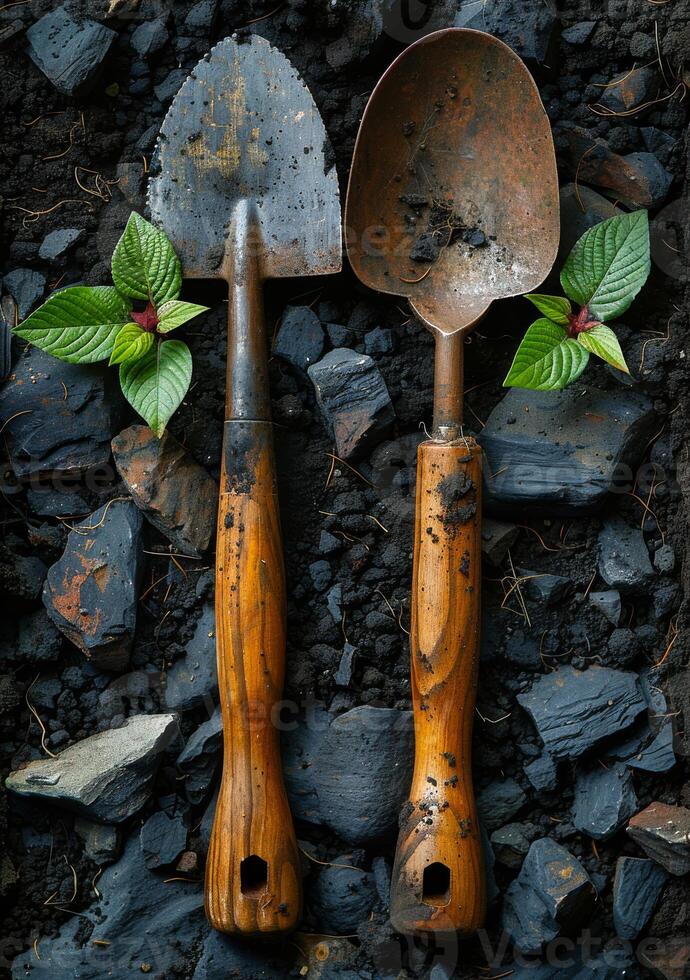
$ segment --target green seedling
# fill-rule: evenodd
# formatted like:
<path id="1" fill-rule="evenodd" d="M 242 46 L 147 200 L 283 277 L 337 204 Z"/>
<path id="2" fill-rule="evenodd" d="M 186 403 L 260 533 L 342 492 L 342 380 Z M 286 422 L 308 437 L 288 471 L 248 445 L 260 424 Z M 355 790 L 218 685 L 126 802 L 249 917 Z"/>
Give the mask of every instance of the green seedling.
<path id="1" fill-rule="evenodd" d="M 59 290 L 13 330 L 18 336 L 55 357 L 72 364 L 89 364 L 106 360 L 112 365 L 118 365 L 120 382 L 124 396 L 159 438 L 188 390 L 192 374 L 192 355 L 184 341 L 167 339 L 168 334 L 209 308 L 178 300 L 182 279 L 180 262 L 167 236 L 133 211 L 113 254 L 111 264 L 113 286 L 74 286 Z"/>
<path id="2" fill-rule="evenodd" d="M 587 230 L 573 247 L 560 273 L 560 281 L 566 297 L 529 294 L 525 296 L 543 315 L 529 327 L 519 346 L 503 385 L 538 390 L 556 390 L 564 388 L 580 377 L 593 353 L 620 371 L 629 373 L 616 333 L 604 322 L 617 318 L 627 310 L 647 279 L 650 269 L 650 252 L 648 218 L 645 209 L 607 219 Z M 580 307 L 574 311 L 571 300 Z"/>

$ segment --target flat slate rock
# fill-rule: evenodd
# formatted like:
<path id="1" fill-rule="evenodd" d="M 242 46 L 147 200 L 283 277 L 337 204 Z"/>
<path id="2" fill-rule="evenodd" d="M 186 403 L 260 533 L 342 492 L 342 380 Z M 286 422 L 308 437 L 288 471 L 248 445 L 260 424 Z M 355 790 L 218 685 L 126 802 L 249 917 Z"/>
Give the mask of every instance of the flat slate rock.
<path id="1" fill-rule="evenodd" d="M 393 406 L 383 377 L 371 357 L 345 348 L 338 348 L 331 351 L 317 363 L 308 368 L 308 373 L 315 389 L 317 402 L 327 425 L 335 440 L 337 454 L 344 459 L 357 457 L 372 449 L 390 433 L 395 417 Z"/>
<path id="2" fill-rule="evenodd" d="M 461 0 L 453 26 L 474 29 L 490 33 L 506 43 L 524 60 L 534 63 L 543 63 L 547 60 L 558 22 L 555 5 L 547 0 L 504 0 L 500 3 L 478 4 L 473 0 Z"/>
<path id="3" fill-rule="evenodd" d="M 208 602 L 203 608 L 192 637 L 186 647 L 185 654 L 166 671 L 163 699 L 167 709 L 177 711 L 186 711 L 204 705 L 212 714 L 218 695 L 218 686 L 216 664 L 215 613 L 212 605 Z"/>
<path id="4" fill-rule="evenodd" d="M 624 593 L 636 593 L 645 592 L 655 579 L 655 573 L 651 563 L 642 531 L 637 527 L 632 527 L 620 518 L 614 517 L 605 521 L 600 531 L 598 540 L 599 558 L 598 566 L 599 574 L 610 587 Z"/>
<path id="5" fill-rule="evenodd" d="M 112 440 L 112 449 L 116 467 L 134 501 L 151 524 L 163 533 L 175 548 L 183 553 L 199 557 L 208 549 L 215 528 L 218 494 L 218 486 L 209 474 L 190 456 L 176 439 L 166 432 L 160 440 L 146 425 L 132 425 Z"/>
<path id="6" fill-rule="evenodd" d="M 631 838 L 655 861 L 676 877 L 690 873 L 690 811 L 687 807 L 670 805 L 659 802 L 654 802 L 630 820 L 627 831 Z"/>
<path id="7" fill-rule="evenodd" d="M 137 833 L 130 837 L 121 859 L 105 870 L 98 880 L 98 891 L 102 897 L 99 903 L 78 916 L 73 916 L 61 925 L 55 937 L 41 939 L 40 960 L 29 950 L 16 957 L 12 965 L 12 980 L 25 980 L 29 977 L 39 980 L 56 980 L 69 977 L 81 980 L 128 980 L 145 975 L 141 965 L 150 965 L 153 976 L 172 975 L 209 932 L 203 909 L 203 891 L 201 883 L 173 880 L 169 881 L 147 869 L 142 859 Z M 88 942 L 83 943 L 84 915 L 94 926 Z"/>
<path id="8" fill-rule="evenodd" d="M 325 338 L 324 331 L 318 316 L 311 308 L 304 306 L 286 306 L 273 345 L 273 354 L 290 364 L 300 372 L 306 374 L 308 367 L 318 362 L 325 352 Z"/>
<path id="9" fill-rule="evenodd" d="M 527 801 L 527 797 L 524 791 L 517 781 L 511 778 L 496 780 L 480 791 L 477 797 L 477 806 L 482 823 L 488 832 L 493 831 L 509 822 L 519 811 Z"/>
<path id="10" fill-rule="evenodd" d="M 543 752 L 538 758 L 524 766 L 524 772 L 532 786 L 539 792 L 551 791 L 556 789 L 558 778 L 558 774 L 556 765 L 552 757 L 547 752 Z"/>
<path id="11" fill-rule="evenodd" d="M 25 319 L 43 296 L 46 284 L 46 279 L 40 272 L 26 268 L 18 268 L 7 274 L 2 281 L 2 286 L 12 297 L 15 301 L 19 320 Z"/>
<path id="12" fill-rule="evenodd" d="M 499 510 L 517 505 L 562 514 L 593 512 L 603 504 L 621 467 L 636 465 L 648 439 L 653 434 L 654 414 L 651 402 L 646 397 L 627 391 L 606 392 L 591 388 L 584 391 L 574 386 L 563 391 L 545 393 L 512 388 L 490 415 L 478 439 L 486 453 L 485 484 L 487 504 Z"/>
<path id="13" fill-rule="evenodd" d="M 659 899 L 668 878 L 666 871 L 652 860 L 623 856 L 617 860 L 613 889 L 613 918 L 616 934 L 622 939 L 635 940 L 645 927 Z"/>
<path id="14" fill-rule="evenodd" d="M 26 35 L 29 44 L 28 53 L 32 60 L 60 93 L 69 96 L 82 96 L 91 88 L 97 79 L 102 63 L 117 35 L 115 31 L 93 20 L 74 18 L 64 5 L 46 14 L 30 27 Z"/>
<path id="15" fill-rule="evenodd" d="M 92 514 L 70 532 L 63 555 L 49 570 L 43 594 L 44 605 L 55 625 L 84 653 L 88 660 L 103 669 L 123 669 L 127 664 L 135 633 L 139 585 L 144 560 L 141 538 L 142 517 L 135 505 L 129 500 L 113 500 Z"/>
<path id="16" fill-rule="evenodd" d="M 572 823 L 580 831 L 597 840 L 608 840 L 637 812 L 638 804 L 631 773 L 625 765 L 619 764 L 605 768 L 597 764 L 592 768 L 579 768 L 576 773 L 574 800 L 572 811 Z"/>
<path id="17" fill-rule="evenodd" d="M 22 769 L 10 773 L 6 781 L 7 788 L 15 793 L 65 807 L 91 819 L 114 825 L 126 820 L 140 809 L 149 797 L 153 780 L 161 755 L 178 734 L 177 718 L 172 714 L 156 715 L 136 715 L 129 718 L 122 727 L 98 733 L 70 746 L 57 757 L 35 760 Z"/>
<path id="18" fill-rule="evenodd" d="M 579 672 L 570 666 L 564 666 L 538 679 L 529 692 L 517 696 L 517 700 L 531 716 L 547 751 L 554 759 L 577 758 L 595 746 L 603 739 L 627 728 L 647 708 L 636 674 L 597 666 Z"/>
<path id="19" fill-rule="evenodd" d="M 107 466 L 110 460 L 110 441 L 119 427 L 124 407 L 122 399 L 116 390 L 117 378 L 105 367 L 67 364 L 33 347 L 15 363 L 13 376 L 0 387 L 0 424 L 5 426 L 3 436 L 7 443 L 11 467 L 18 479 L 27 480 L 58 473 L 80 475 L 91 469 Z"/>
<path id="20" fill-rule="evenodd" d="M 190 736 L 176 761 L 176 765 L 184 775 L 184 791 L 187 798 L 193 805 L 198 805 L 208 796 L 219 761 L 223 727 L 220 706 L 218 706 L 210 719 L 199 726 Z"/>
<path id="21" fill-rule="evenodd" d="M 182 815 L 171 817 L 163 811 L 156 811 L 143 825 L 140 832 L 140 844 L 143 858 L 147 868 L 152 869 L 169 866 L 175 862 L 185 848 L 187 839 L 187 830 Z"/>
<path id="22" fill-rule="evenodd" d="M 53 261 L 64 256 L 85 234 L 85 230 L 77 228 L 64 228 L 53 231 L 47 234 L 43 240 L 39 248 L 39 257 L 46 261 Z"/>
<path id="23" fill-rule="evenodd" d="M 657 773 L 669 771 L 676 763 L 674 745 L 673 724 L 672 720 L 667 720 L 650 743 L 624 761 L 631 768 L 647 772 Z"/>
<path id="24" fill-rule="evenodd" d="M 316 880 L 307 890 L 307 902 L 321 932 L 332 935 L 347 935 L 355 933 L 361 922 L 367 919 L 377 899 L 376 883 L 371 873 L 344 866 L 352 863 L 352 855 L 341 855 L 332 859 L 331 866 L 320 871 Z"/>
<path id="25" fill-rule="evenodd" d="M 362 844 L 379 837 L 395 826 L 401 806 L 406 798 L 413 765 L 412 712 L 366 705 L 354 708 L 333 719 L 322 709 L 312 709 L 294 730 L 283 734 L 283 765 L 288 796 L 295 817 L 314 824 L 328 826 L 350 844 Z"/>

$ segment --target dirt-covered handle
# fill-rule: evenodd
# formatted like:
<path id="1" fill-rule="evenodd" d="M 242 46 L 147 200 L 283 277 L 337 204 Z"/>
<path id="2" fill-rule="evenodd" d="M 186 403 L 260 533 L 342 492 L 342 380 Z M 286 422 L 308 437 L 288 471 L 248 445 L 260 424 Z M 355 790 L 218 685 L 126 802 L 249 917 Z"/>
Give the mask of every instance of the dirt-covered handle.
<path id="1" fill-rule="evenodd" d="M 236 420 L 225 423 L 216 560 L 216 641 L 219 688 L 224 728 L 224 757 L 222 778 L 210 843 L 206 873 L 206 913 L 213 927 L 226 933 L 259 934 L 282 932 L 294 928 L 301 915 L 301 874 L 296 839 L 282 776 L 276 710 L 282 696 L 285 667 L 285 578 L 270 421 Z"/>
<path id="2" fill-rule="evenodd" d="M 451 443 L 428 441 L 420 445 L 418 453 L 410 647 L 415 736 L 415 765 L 409 800 L 402 815 L 391 892 L 391 917 L 394 927 L 402 933 L 456 931 L 467 935 L 482 925 L 486 905 L 482 846 L 472 785 L 471 744 L 479 655 L 481 560 L 481 450 L 472 438 Z"/>

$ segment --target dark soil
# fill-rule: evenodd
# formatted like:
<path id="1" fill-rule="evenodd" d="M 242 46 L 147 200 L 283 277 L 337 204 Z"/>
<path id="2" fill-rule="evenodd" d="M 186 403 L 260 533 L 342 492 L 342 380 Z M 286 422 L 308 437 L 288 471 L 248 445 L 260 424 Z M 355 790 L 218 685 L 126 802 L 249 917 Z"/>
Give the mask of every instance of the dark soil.
<path id="1" fill-rule="evenodd" d="M 401 468 L 381 474 L 365 458 L 356 471 L 336 461 L 316 409 L 311 385 L 275 358 L 270 365 L 289 591 L 286 698 L 302 707 L 316 700 L 343 710 L 362 703 L 407 708 L 410 702 L 408 647 L 412 496 L 389 500 L 391 485 L 403 486 L 413 473 L 416 436 L 431 416 L 432 340 L 397 299 L 368 293 L 347 268 L 338 276 L 272 283 L 266 293 L 268 323 L 274 326 L 287 303 L 310 304 L 327 322 L 349 325 L 358 350 L 371 326 L 393 327 L 399 342 L 394 353 L 375 355 L 396 409 Z M 27 58 L 21 35 L 0 48 L 3 83 L 2 236 L 4 272 L 23 265 L 42 268 L 36 249 L 49 230 L 82 226 L 87 233 L 63 266 L 47 269 L 50 285 L 109 283 L 109 256 L 132 208 L 145 211 L 144 184 L 156 132 L 166 110 L 152 89 L 179 65 L 189 70 L 214 41 L 248 25 L 280 47 L 302 73 L 323 115 L 334 149 L 343 197 L 359 118 L 378 77 L 403 47 L 385 35 L 366 59 L 331 68 L 323 56 L 325 46 L 340 39 L 351 4 L 245 2 L 222 0 L 211 35 L 180 46 L 180 22 L 189 5 L 170 3 L 172 39 L 152 61 L 149 87 L 134 97 L 128 91 L 135 60 L 127 34 L 140 21 L 112 20 L 119 35 L 101 81 L 84 101 L 62 98 Z M 690 586 L 685 547 L 690 531 L 687 425 L 690 402 L 686 279 L 669 276 L 657 264 L 645 289 L 616 331 L 634 375 L 643 358 L 647 373 L 635 386 L 654 398 L 660 430 L 644 454 L 657 473 L 652 487 L 612 497 L 608 510 L 644 527 L 650 544 L 671 542 L 679 559 L 674 580 Z M 676 177 L 667 201 L 680 201 L 685 187 L 688 99 L 671 98 L 652 107 L 642 119 L 597 117 L 589 108 L 604 84 L 631 68 L 630 41 L 632 34 L 657 35 L 667 63 L 679 70 L 690 40 L 690 10 L 682 2 L 625 4 L 613 0 L 597 13 L 598 29 L 583 49 L 561 42 L 555 62 L 535 73 L 560 148 L 559 124 L 569 120 L 607 139 L 619 154 L 643 149 L 640 126 L 655 126 L 675 139 L 663 162 Z M 2 926 L 1 976 L 13 957 L 91 903 L 96 867 L 84 858 L 69 815 L 2 801 L 0 816 L 15 882 L 0 881 L 8 902 Z M 510 516 L 522 529 L 512 553 L 513 566 L 566 575 L 576 584 L 573 597 L 553 610 L 529 603 L 530 632 L 540 643 L 544 666 L 606 662 L 609 629 L 581 603 L 596 570 L 596 537 L 600 519 L 527 518 Z M 192 389 L 169 427 L 203 466 L 219 475 L 226 355 L 224 289 L 220 284 L 187 281 L 183 296 L 213 309 L 185 332 L 196 363 Z M 149 556 L 131 671 L 154 662 L 161 671 L 178 658 L 213 585 L 208 563 Z M 665 659 L 657 679 L 677 720 L 679 763 L 669 774 L 637 778 L 641 807 L 655 799 L 690 804 L 687 765 L 690 714 L 686 601 L 663 622 L 655 622 L 648 599 L 626 605 L 625 627 L 649 627 L 636 659 L 637 668 Z M 514 698 L 529 676 L 492 663 L 481 670 L 475 737 L 476 788 L 508 775 L 523 781 L 522 768 L 539 739 Z M 527 303 L 516 300 L 497 303 L 466 344 L 467 421 L 477 432 L 504 393 L 501 383 L 530 315 Z M 71 743 L 134 712 L 157 710 L 157 694 L 147 685 L 100 699 L 79 680 L 80 653 L 65 643 L 56 706 L 39 711 L 48 733 L 65 730 Z M 622 834 L 597 847 L 567 824 L 573 788 L 567 786 L 552 798 L 530 803 L 522 816 L 564 841 L 590 872 L 608 876 L 591 929 L 606 939 L 612 937 L 611 886 L 617 856 L 637 852 Z M 16 767 L 40 746 L 41 731 L 27 709 L 25 695 L 37 673 L 35 664 L 0 664 L 13 681 L 17 701 L 0 715 L 2 774 Z M 22 493 L 14 493 L 2 503 L 3 549 L 55 561 L 65 534 L 62 524 L 32 516 Z M 504 638 L 527 625 L 504 570 L 483 582 L 485 617 Z M 331 561 L 333 581 L 342 584 L 344 616 L 337 625 L 309 575 L 323 529 L 341 539 L 343 547 Z M 650 935 L 688 934 L 690 924 L 682 881 L 669 888 L 648 930 Z M 374 977 L 387 924 L 383 915 L 361 926 L 354 966 Z M 318 860 L 328 861 L 348 848 L 330 832 L 302 825 L 297 833 Z M 457 977 L 486 976 L 487 952 L 475 941 L 463 945 Z M 332 681 L 345 638 L 358 649 L 354 679 L 344 692 Z M 590 363 L 587 379 L 594 386 L 615 388 L 619 383 L 603 366 Z M 583 18 L 580 0 L 559 0 L 562 23 L 567 27 Z M 178 790 L 174 767 L 162 767 L 156 788 L 157 798 Z M 16 13 L 29 24 L 52 4 L 31 0 Z M 115 477 L 91 495 L 94 507 L 122 491 Z M 201 710 L 184 715 L 185 736 L 208 716 Z M 147 526 L 147 551 L 166 550 L 166 542 Z M 303 962 L 294 947 L 286 949 L 286 975 Z M 468 488 L 454 488 L 462 521 Z M 194 965 L 183 960 L 174 977 L 190 978 Z M 378 845 L 375 853 L 393 856 L 394 838 Z M 513 874 L 497 865 L 498 885 L 505 888 Z M 569 162 L 561 159 L 561 179 L 573 179 Z M 495 912 L 488 923 L 492 942 L 499 933 Z M 454 233 L 480 232 L 450 223 Z M 10 603 L 2 617 L 17 615 Z"/>

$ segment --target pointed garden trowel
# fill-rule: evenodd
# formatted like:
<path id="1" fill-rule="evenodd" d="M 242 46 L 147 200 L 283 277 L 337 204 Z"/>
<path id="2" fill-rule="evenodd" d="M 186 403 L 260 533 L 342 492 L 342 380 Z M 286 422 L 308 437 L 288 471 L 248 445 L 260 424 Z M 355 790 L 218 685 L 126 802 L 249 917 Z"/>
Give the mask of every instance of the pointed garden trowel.
<path id="1" fill-rule="evenodd" d="M 335 273 L 341 266 L 340 212 L 337 181 L 322 120 L 306 86 L 284 56 L 260 36 L 223 40 L 200 62 L 179 91 L 163 124 L 149 196 L 152 219 L 171 237 L 187 277 L 225 279 L 229 285 L 227 385 L 216 558 L 216 641 L 219 687 L 224 727 L 224 766 L 207 862 L 205 910 L 213 927 L 228 933 L 261 934 L 286 931 L 297 925 L 301 902 L 300 860 L 281 772 L 276 712 L 282 695 L 285 664 L 285 582 L 270 417 L 267 340 L 262 308 L 262 290 L 265 279 Z"/>

